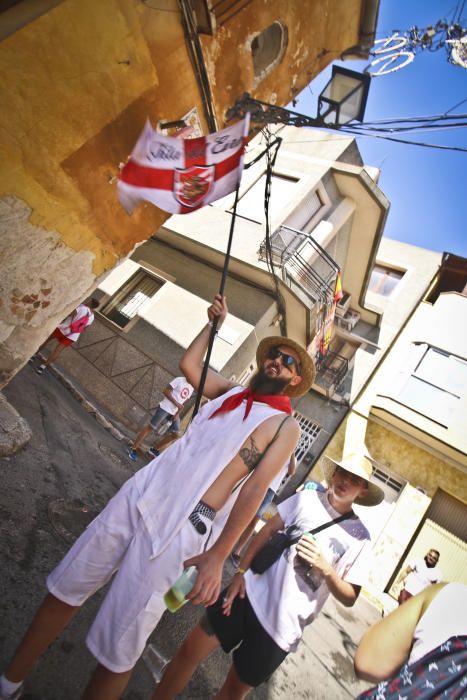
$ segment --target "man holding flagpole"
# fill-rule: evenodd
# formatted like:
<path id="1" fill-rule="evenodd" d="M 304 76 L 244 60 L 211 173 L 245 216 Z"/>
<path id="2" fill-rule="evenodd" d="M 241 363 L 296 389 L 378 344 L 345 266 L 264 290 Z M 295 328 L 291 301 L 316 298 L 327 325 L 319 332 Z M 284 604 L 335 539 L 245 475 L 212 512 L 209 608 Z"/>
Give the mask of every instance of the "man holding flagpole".
<path id="1" fill-rule="evenodd" d="M 313 383 L 315 371 L 312 359 L 294 340 L 271 336 L 260 341 L 256 355 L 258 370 L 247 389 L 236 385 L 209 368 L 203 393 L 208 399 L 182 438 L 125 483 L 120 490 L 76 542 L 47 580 L 48 592 L 8 667 L 0 679 L 0 700 L 17 697 L 23 681 L 41 655 L 62 631 L 82 604 L 114 575 L 113 581 L 87 636 L 87 645 L 99 664 L 82 696 L 86 700 L 116 700 L 121 697 L 135 665 L 164 610 L 163 595 L 188 565 L 197 567 L 197 579 L 189 597 L 195 604 L 211 605 L 219 595 L 223 565 L 241 534 L 257 511 L 270 483 L 288 461 L 298 442 L 300 429 L 292 414 L 291 398 L 305 394 Z M 208 322 L 183 355 L 179 367 L 192 386 L 198 389 L 212 324 L 222 325 L 228 311 L 225 298 L 217 295 L 208 310 Z"/>

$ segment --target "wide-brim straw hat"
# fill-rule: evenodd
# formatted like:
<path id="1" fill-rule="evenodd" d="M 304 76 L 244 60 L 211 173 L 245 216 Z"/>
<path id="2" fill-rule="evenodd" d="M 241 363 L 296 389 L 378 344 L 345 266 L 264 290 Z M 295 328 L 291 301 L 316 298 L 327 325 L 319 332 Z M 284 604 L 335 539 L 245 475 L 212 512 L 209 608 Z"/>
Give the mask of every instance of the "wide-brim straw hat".
<path id="1" fill-rule="evenodd" d="M 268 357 L 269 348 L 276 346 L 290 347 L 298 356 L 300 360 L 302 381 L 298 384 L 294 386 L 287 386 L 283 393 L 291 398 L 297 398 L 302 396 L 308 392 L 314 382 L 316 372 L 315 363 L 305 349 L 292 339 L 286 337 L 276 336 L 263 338 L 258 346 L 256 356 L 256 361 L 259 368 Z"/>
<path id="2" fill-rule="evenodd" d="M 320 466 L 326 483 L 330 486 L 332 477 L 337 466 L 366 480 L 368 487 L 368 492 L 355 500 L 356 504 L 364 506 L 376 506 L 384 500 L 384 493 L 382 489 L 369 480 L 372 474 L 372 464 L 370 458 L 363 454 L 353 453 L 344 458 L 339 462 L 325 456 L 321 459 Z"/>

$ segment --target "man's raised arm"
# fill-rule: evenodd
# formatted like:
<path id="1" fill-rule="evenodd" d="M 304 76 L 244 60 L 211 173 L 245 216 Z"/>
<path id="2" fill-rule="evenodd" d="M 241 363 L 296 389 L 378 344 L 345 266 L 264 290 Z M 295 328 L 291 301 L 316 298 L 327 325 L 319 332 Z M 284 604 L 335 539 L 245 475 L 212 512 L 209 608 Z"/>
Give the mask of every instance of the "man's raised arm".
<path id="1" fill-rule="evenodd" d="M 179 365 L 181 371 L 191 385 L 197 390 L 199 389 L 204 357 L 207 349 L 211 330 L 211 324 L 217 317 L 217 328 L 220 328 L 228 312 L 228 309 L 225 298 L 217 293 L 212 304 L 208 309 L 208 317 L 209 321 L 188 347 L 182 357 Z M 236 384 L 229 381 L 213 370 L 209 369 L 207 373 L 205 384 L 203 391 L 203 395 L 210 399 L 216 398 L 218 396 L 233 388 Z"/>

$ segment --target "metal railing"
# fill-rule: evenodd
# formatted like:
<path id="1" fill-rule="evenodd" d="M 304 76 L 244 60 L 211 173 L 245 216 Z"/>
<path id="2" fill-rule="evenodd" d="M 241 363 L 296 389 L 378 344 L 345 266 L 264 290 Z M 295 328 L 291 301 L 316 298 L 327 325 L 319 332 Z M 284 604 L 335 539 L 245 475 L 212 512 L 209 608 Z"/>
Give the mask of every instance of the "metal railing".
<path id="1" fill-rule="evenodd" d="M 283 225 L 278 228 L 271 236 L 271 251 L 273 263 L 280 268 L 283 280 L 291 290 L 298 287 L 309 297 L 312 302 L 322 301 L 334 297 L 336 278 L 339 269 L 338 265 L 321 245 L 308 233 Z M 260 244 L 259 255 L 261 260 L 267 261 L 267 252 L 266 239 Z"/>
<path id="2" fill-rule="evenodd" d="M 320 357 L 315 383 L 325 389 L 337 388 L 345 377 L 348 371 L 349 365 L 348 359 L 332 351 L 328 351 L 321 359 Z"/>

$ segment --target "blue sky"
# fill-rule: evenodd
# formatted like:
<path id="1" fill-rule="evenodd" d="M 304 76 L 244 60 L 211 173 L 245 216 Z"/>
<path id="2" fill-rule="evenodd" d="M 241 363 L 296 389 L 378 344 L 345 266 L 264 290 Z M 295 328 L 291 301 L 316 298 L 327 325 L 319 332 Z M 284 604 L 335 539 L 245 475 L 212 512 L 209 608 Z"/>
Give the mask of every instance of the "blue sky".
<path id="1" fill-rule="evenodd" d="M 391 202 L 391 208 L 385 230 L 385 236 L 434 250 L 449 252 L 467 257 L 466 201 L 467 197 L 467 153 L 447 151 L 395 143 L 370 137 L 357 139 L 364 163 L 381 168 L 379 185 Z M 443 48 L 436 52 L 420 51 L 411 64 L 392 74 L 372 78 L 364 121 L 387 118 L 439 114 L 445 113 L 462 100 L 467 100 L 467 70 L 449 64 Z M 388 36 L 396 29 L 403 31 L 416 24 L 420 29 L 443 18 L 451 20 L 460 4 L 455 0 L 381 0 L 377 31 L 377 38 Z M 315 117 L 317 97 L 330 76 L 331 68 L 327 67 L 300 95 L 295 110 Z M 401 134 L 400 138 L 467 147 L 467 128 L 435 133 Z M 340 64 L 348 68 L 361 71 L 368 62 L 348 61 Z M 467 101 L 455 109 L 453 113 L 467 113 Z M 463 14 L 463 26 L 467 26 L 467 2 Z"/>

